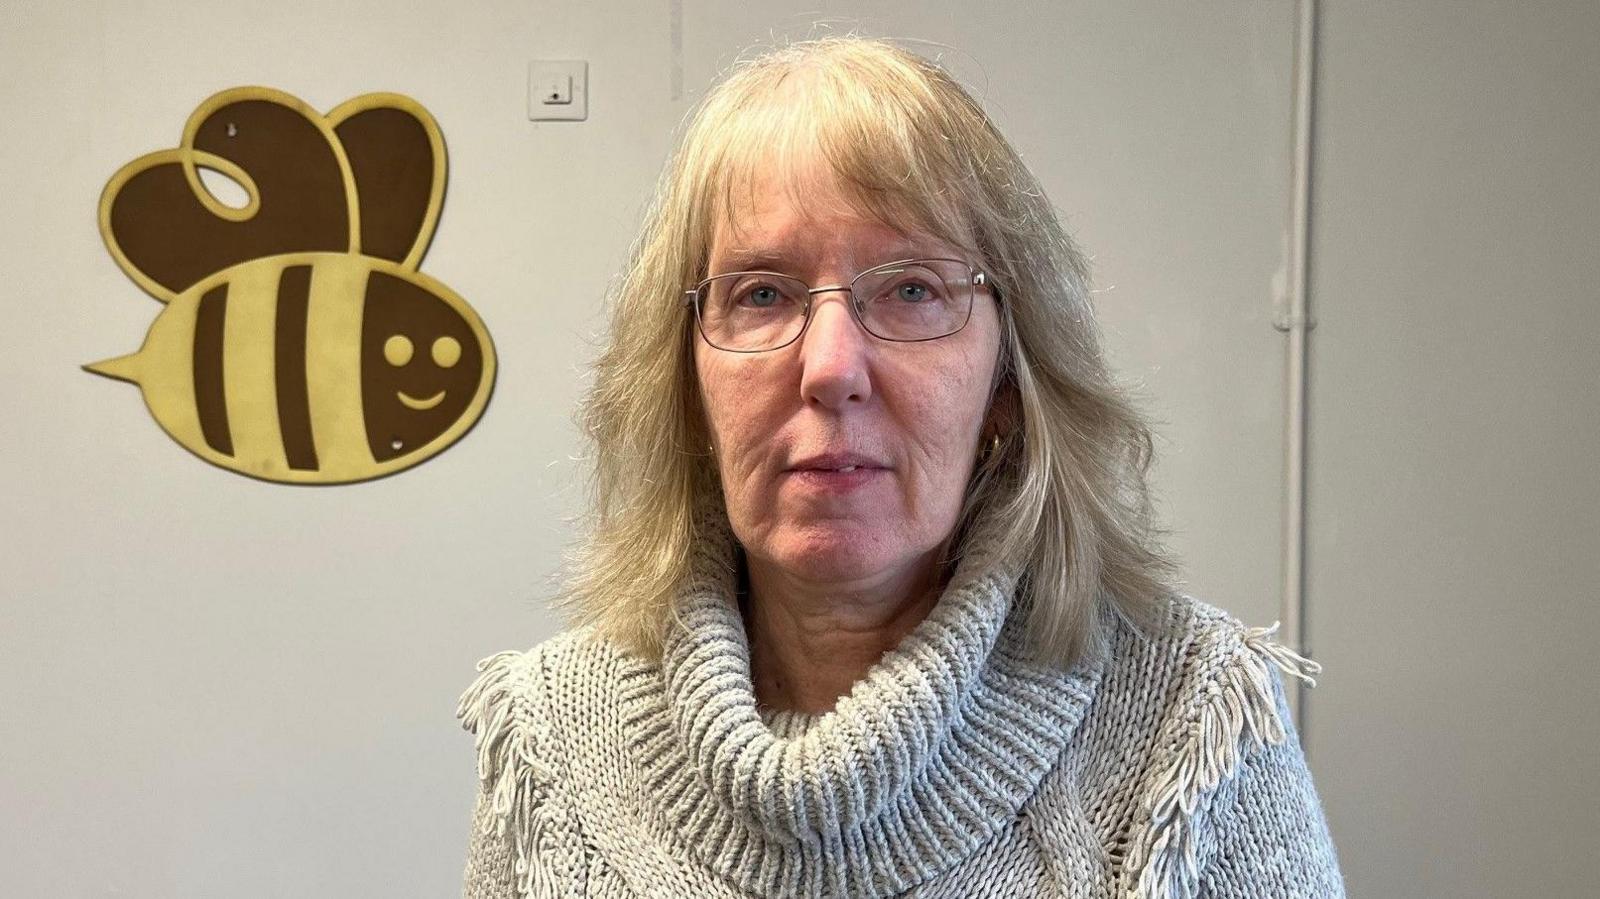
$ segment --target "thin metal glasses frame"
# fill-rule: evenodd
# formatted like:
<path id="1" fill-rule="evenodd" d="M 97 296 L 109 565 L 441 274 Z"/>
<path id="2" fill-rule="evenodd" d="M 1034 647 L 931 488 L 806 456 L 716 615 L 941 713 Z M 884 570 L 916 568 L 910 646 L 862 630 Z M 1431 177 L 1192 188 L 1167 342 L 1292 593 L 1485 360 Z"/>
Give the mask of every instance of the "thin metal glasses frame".
<path id="1" fill-rule="evenodd" d="M 811 316 L 811 298 L 820 293 L 845 291 L 852 301 L 847 303 L 852 317 L 863 330 L 872 337 L 889 342 L 924 342 L 948 337 L 963 330 L 970 321 L 973 303 L 976 299 L 978 287 L 988 287 L 997 304 L 1001 300 L 999 291 L 989 280 L 985 272 L 970 265 L 966 260 L 936 257 L 918 257 L 885 263 L 865 270 L 854 276 L 848 284 L 817 287 L 807 286 L 807 299 L 802 311 L 803 326 L 793 337 L 778 345 L 756 349 L 731 349 L 717 345 L 705 333 L 699 302 L 700 293 L 711 281 L 738 275 L 762 275 L 787 279 L 804 284 L 803 279 L 779 272 L 759 270 L 722 273 L 702 280 L 692 288 L 684 291 L 683 307 L 693 307 L 698 331 L 710 346 L 726 352 L 749 353 L 769 352 L 784 348 L 799 339 L 809 327 Z M 940 335 L 923 338 L 892 338 L 879 335 L 866 325 L 861 316 L 853 286 L 863 278 L 896 267 L 920 262 L 943 262 L 960 264 L 968 267 L 971 289 L 966 316 L 959 327 Z"/>

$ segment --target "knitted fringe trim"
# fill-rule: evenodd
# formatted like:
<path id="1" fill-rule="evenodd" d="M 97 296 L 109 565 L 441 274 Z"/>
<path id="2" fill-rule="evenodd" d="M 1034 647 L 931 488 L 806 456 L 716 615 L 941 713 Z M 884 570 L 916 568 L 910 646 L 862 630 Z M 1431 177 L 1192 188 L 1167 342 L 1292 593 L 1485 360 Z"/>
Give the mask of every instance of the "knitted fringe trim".
<path id="1" fill-rule="evenodd" d="M 1314 687 L 1321 665 L 1268 638 L 1279 630 L 1280 621 L 1266 628 L 1246 628 L 1235 663 L 1225 666 L 1216 683 L 1207 686 L 1208 698 L 1170 765 L 1143 800 L 1142 807 L 1149 815 L 1148 829 L 1130 850 L 1128 870 L 1140 872 L 1130 895 L 1136 899 L 1192 899 L 1198 891 L 1199 875 L 1193 818 L 1201 800 L 1225 778 L 1232 776 L 1242 757 L 1241 736 L 1247 732 L 1254 747 L 1283 743 L 1287 735 L 1276 709 L 1269 663 Z"/>
<path id="2" fill-rule="evenodd" d="M 457 712 L 464 728 L 474 733 L 478 756 L 476 772 L 490 799 L 492 818 L 484 820 L 483 834 L 504 840 L 509 829 L 515 849 L 516 891 L 520 899 L 554 899 L 560 895 L 561 882 L 547 864 L 539 864 L 536 859 L 553 855 L 567 861 L 565 836 L 571 832 L 553 797 L 554 771 L 539 755 L 539 744 L 549 742 L 549 735 L 536 732 L 538 728 L 522 699 L 529 683 L 538 679 L 529 675 L 530 654 L 508 650 L 479 661 L 476 668 L 481 673 L 460 699 Z"/>

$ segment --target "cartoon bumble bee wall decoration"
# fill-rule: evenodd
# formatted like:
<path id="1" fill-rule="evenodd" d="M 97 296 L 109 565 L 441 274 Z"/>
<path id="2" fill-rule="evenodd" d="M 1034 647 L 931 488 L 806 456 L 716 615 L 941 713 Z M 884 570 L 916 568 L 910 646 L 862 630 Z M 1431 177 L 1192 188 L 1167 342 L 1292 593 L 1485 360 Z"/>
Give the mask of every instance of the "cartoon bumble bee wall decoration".
<path id="1" fill-rule="evenodd" d="M 450 446 L 474 425 L 488 404 L 496 370 L 492 341 L 474 309 L 450 288 L 417 270 L 439 217 L 447 174 L 443 138 L 431 115 L 410 97 L 379 93 L 354 97 L 324 116 L 294 96 L 268 88 L 245 87 L 220 92 L 201 103 L 188 120 L 178 147 L 141 156 L 115 172 L 100 198 L 98 227 L 113 258 L 134 282 L 164 305 L 137 353 L 83 366 L 85 370 L 136 383 L 155 421 L 178 443 L 214 465 L 272 482 L 333 484 L 372 479 L 414 466 Z M 202 183 L 200 169 L 212 170 L 240 184 L 249 200 L 239 209 L 222 203 Z"/>

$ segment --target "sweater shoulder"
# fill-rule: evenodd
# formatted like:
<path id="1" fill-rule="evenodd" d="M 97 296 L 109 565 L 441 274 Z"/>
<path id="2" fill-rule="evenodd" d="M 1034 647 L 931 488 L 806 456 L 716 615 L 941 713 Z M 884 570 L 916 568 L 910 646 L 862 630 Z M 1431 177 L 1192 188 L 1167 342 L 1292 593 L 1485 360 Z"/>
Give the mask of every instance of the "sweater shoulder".
<path id="1" fill-rule="evenodd" d="M 523 650 L 507 650 L 490 655 L 476 663 L 477 674 L 459 699 L 456 715 L 464 729 L 474 735 L 479 758 L 478 775 L 485 784 L 502 774 L 510 761 L 526 760 L 536 767 L 541 777 L 553 779 L 557 772 L 553 764 L 563 744 L 558 725 L 574 694 L 575 681 L 590 675 L 617 651 L 594 636 L 586 626 L 565 630 Z"/>
<path id="2" fill-rule="evenodd" d="M 1285 736 L 1277 695 L 1282 693 L 1282 677 L 1294 677 L 1315 688 L 1322 666 L 1276 639 L 1281 623 L 1253 627 L 1218 605 L 1188 594 L 1173 594 L 1163 606 L 1167 627 L 1160 633 L 1141 632 L 1127 625 L 1119 628 L 1117 656 L 1125 687 L 1153 691 L 1145 700 L 1156 704 L 1160 734 L 1157 745 L 1175 754 L 1209 748 L 1200 739 L 1202 729 L 1225 724 L 1230 737 L 1258 745 L 1281 742 Z"/>
<path id="3" fill-rule="evenodd" d="M 1275 638 L 1281 623 L 1276 621 L 1267 626 L 1250 626 L 1225 608 L 1190 594 L 1174 593 L 1164 600 L 1159 614 L 1164 626 L 1153 631 L 1126 624 L 1118 627 L 1121 661 L 1147 669 L 1155 668 L 1198 689 L 1185 698 L 1200 701 L 1215 678 L 1241 666 L 1251 667 L 1270 666 L 1315 685 L 1311 676 L 1321 670 L 1319 665 L 1289 650 Z"/>
<path id="4" fill-rule="evenodd" d="M 498 652 L 477 662 L 477 675 L 460 699 L 456 713 L 466 731 L 474 735 L 479 786 L 468 865 L 467 895 L 514 895 L 521 899 L 580 891 L 587 871 L 581 824 L 563 787 L 566 761 L 551 709 L 551 669 L 569 650 L 573 636 L 563 632 L 528 649 Z"/>
<path id="5" fill-rule="evenodd" d="M 1144 819 L 1136 825 L 1127 862 L 1137 896 L 1191 895 L 1197 884 L 1203 835 L 1198 832 L 1204 811 L 1222 786 L 1237 776 L 1248 755 L 1285 742 L 1294 733 L 1282 702 L 1282 674 L 1298 678 L 1313 686 L 1321 666 L 1274 639 L 1280 625 L 1250 626 L 1220 606 L 1187 594 L 1173 594 L 1164 609 L 1168 626 L 1164 633 L 1134 637 L 1123 661 L 1141 668 L 1146 679 L 1168 683 L 1139 804 Z M 1166 676 L 1150 678 L 1157 670 Z"/>
<path id="6" fill-rule="evenodd" d="M 568 630 L 552 636 L 524 650 L 505 650 L 483 658 L 476 665 L 477 674 L 459 699 L 456 714 L 464 729 L 476 737 L 481 752 L 489 750 L 491 744 L 515 731 L 521 731 L 536 744 L 523 749 L 546 749 L 554 736 L 548 733 L 552 689 L 560 680 L 562 667 L 587 645 L 582 631 Z M 480 776 L 486 774 L 480 765 Z"/>

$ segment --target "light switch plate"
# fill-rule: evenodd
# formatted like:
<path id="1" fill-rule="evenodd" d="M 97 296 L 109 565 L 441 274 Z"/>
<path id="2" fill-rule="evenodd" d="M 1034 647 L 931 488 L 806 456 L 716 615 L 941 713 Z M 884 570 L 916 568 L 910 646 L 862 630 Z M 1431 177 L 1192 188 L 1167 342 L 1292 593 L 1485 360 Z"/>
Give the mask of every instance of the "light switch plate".
<path id="1" fill-rule="evenodd" d="M 582 121 L 587 119 L 587 62 L 580 60 L 533 60 L 528 66 L 528 118 L 533 121 Z"/>

